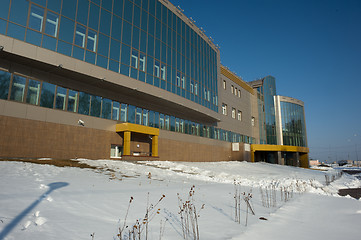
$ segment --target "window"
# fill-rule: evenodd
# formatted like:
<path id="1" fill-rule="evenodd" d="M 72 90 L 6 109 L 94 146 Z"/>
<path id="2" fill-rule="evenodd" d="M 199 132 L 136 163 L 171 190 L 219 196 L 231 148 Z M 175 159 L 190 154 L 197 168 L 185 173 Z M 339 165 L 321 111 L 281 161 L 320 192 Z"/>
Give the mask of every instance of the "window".
<path id="1" fill-rule="evenodd" d="M 192 80 L 190 83 L 190 91 L 193 95 L 194 91 L 194 85 Z"/>
<path id="2" fill-rule="evenodd" d="M 238 89 L 238 96 L 240 99 L 241 95 L 241 91 L 242 90 Z"/>
<path id="3" fill-rule="evenodd" d="M 8 97 L 8 95 L 10 83 L 11 74 L 7 72 L 3 71 L 0 70 L 0 99 L 5 99 L 5 101 Z"/>
<path id="4" fill-rule="evenodd" d="M 112 119 L 115 120 L 119 120 L 119 119 L 120 103 L 116 102 L 113 101 L 112 115 Z"/>
<path id="5" fill-rule="evenodd" d="M 180 87 L 180 74 L 181 73 L 177 72 L 176 81 L 176 85 Z"/>
<path id="6" fill-rule="evenodd" d="M 232 84 L 231 88 L 231 92 L 233 95 L 234 91 L 234 86 Z"/>
<path id="7" fill-rule="evenodd" d="M 242 112 L 240 111 L 238 111 L 237 116 L 237 120 L 242 121 Z"/>
<path id="8" fill-rule="evenodd" d="M 43 27 L 44 9 L 39 7 L 35 5 L 32 5 L 29 19 L 29 28 L 36 30 L 41 32 L 43 28 Z"/>
<path id="9" fill-rule="evenodd" d="M 139 70 L 144 71 L 145 71 L 145 55 L 141 53 L 140 52 L 139 61 Z"/>
<path id="10" fill-rule="evenodd" d="M 118 145 L 111 145 L 111 150 L 110 157 L 113 158 L 120 158 L 122 153 L 122 147 Z"/>
<path id="11" fill-rule="evenodd" d="M 101 114 L 101 118 L 110 119 L 111 119 L 112 102 L 110 99 L 103 98 L 102 100 L 102 104 L 101 106 L 102 110 Z"/>
<path id="12" fill-rule="evenodd" d="M 68 101 L 68 103 L 67 110 L 72 112 L 76 112 L 77 110 L 78 97 L 78 93 L 77 91 L 69 90 Z"/>
<path id="13" fill-rule="evenodd" d="M 127 109 L 127 104 L 121 104 L 121 116 L 120 120 L 124 122 L 127 122 L 127 111 L 128 107 Z"/>
<path id="14" fill-rule="evenodd" d="M 236 109 L 234 108 L 232 108 L 232 118 L 234 118 L 235 120 L 236 116 Z"/>
<path id="15" fill-rule="evenodd" d="M 56 95 L 55 108 L 58 109 L 65 110 L 66 101 L 67 89 L 63 88 L 58 86 L 56 90 Z"/>
<path id="16" fill-rule="evenodd" d="M 35 80 L 30 79 L 28 84 L 28 88 L 27 93 L 26 102 L 34 105 L 38 105 L 40 92 L 40 82 Z"/>
<path id="17" fill-rule="evenodd" d="M 76 45 L 77 45 L 84 48 L 85 46 L 86 32 L 86 28 L 83 26 L 78 24 L 76 28 L 75 39 L 74 41 Z"/>
<path id="18" fill-rule="evenodd" d="M 97 33 L 94 31 L 89 29 L 88 31 L 87 42 L 87 49 L 93 51 L 94 53 L 96 49 L 97 39 Z"/>
<path id="19" fill-rule="evenodd" d="M 131 60 L 131 66 L 135 68 L 138 68 L 138 51 L 137 51 L 133 49 L 132 51 Z"/>
<path id="20" fill-rule="evenodd" d="M 148 112 L 150 111 L 143 109 L 143 116 L 142 123 L 144 126 L 148 126 Z"/>
<path id="21" fill-rule="evenodd" d="M 223 103 L 222 104 L 222 113 L 223 115 L 227 115 L 227 105 Z"/>
<path id="22" fill-rule="evenodd" d="M 54 99 L 55 93 L 55 85 L 45 82 L 43 82 L 42 85 L 41 95 L 40 102 L 40 106 L 49 108 L 53 108 Z"/>
<path id="23" fill-rule="evenodd" d="M 252 126 L 255 126 L 255 118 L 253 116 L 251 120 Z"/>
<path id="24" fill-rule="evenodd" d="M 194 87 L 195 95 L 198 95 L 198 83 L 195 83 Z"/>
<path id="25" fill-rule="evenodd" d="M 57 37 L 58 27 L 59 18 L 57 14 L 53 13 L 48 11 L 47 14 L 46 24 L 45 29 L 45 33 L 51 36 L 56 37 Z"/>
<path id="26" fill-rule="evenodd" d="M 234 95 L 237 96 L 237 92 L 238 92 L 237 88 L 235 88 Z"/>
<path id="27" fill-rule="evenodd" d="M 227 81 L 223 80 L 223 88 L 226 89 L 226 82 Z"/>
<path id="28" fill-rule="evenodd" d="M 97 96 L 93 96 L 92 94 L 91 99 L 91 109 L 90 114 L 91 116 L 100 117 L 101 109 L 101 97 Z"/>
<path id="29" fill-rule="evenodd" d="M 161 64 L 161 79 L 164 80 L 166 79 L 166 68 L 164 64 Z"/>
<path id="30" fill-rule="evenodd" d="M 181 86 L 184 90 L 185 88 L 185 78 L 182 74 L 181 81 Z"/>
<path id="31" fill-rule="evenodd" d="M 137 124 L 141 124 L 142 120 L 142 109 L 140 108 L 136 108 L 136 116 L 135 123 Z"/>
<path id="32" fill-rule="evenodd" d="M 14 100 L 16 101 L 23 102 L 24 100 L 25 86 L 26 82 L 26 78 L 21 76 L 15 75 L 13 75 L 13 80 L 11 90 L 10 100 Z"/>
<path id="33" fill-rule="evenodd" d="M 159 61 L 155 61 L 154 66 L 154 76 L 158 77 L 159 79 L 160 75 L 160 65 Z"/>
<path id="34" fill-rule="evenodd" d="M 82 92 L 80 92 L 79 95 L 79 102 L 78 113 L 86 115 L 89 115 L 90 103 L 90 95 L 86 93 Z"/>

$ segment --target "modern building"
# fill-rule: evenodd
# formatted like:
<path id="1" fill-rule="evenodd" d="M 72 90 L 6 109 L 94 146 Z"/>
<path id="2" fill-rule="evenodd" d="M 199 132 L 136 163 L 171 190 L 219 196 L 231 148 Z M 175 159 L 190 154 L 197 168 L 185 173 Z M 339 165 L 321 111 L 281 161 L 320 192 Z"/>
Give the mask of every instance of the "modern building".
<path id="1" fill-rule="evenodd" d="M 212 161 L 245 160 L 250 161 L 269 160 L 255 157 L 259 151 L 254 151 L 252 145 L 299 147 L 298 143 L 306 149 L 302 153 L 297 149 L 284 149 L 276 153 L 282 156 L 290 152 L 305 155 L 301 164 L 292 162 L 293 165 L 308 166 L 306 136 L 304 127 L 300 136 L 292 135 L 293 128 L 285 128 L 281 136 L 277 130 L 278 118 L 287 126 L 287 121 L 275 111 L 275 105 L 290 101 L 275 102 L 275 79 L 267 76 L 259 87 L 248 83 L 220 64 L 220 51 L 210 38 L 168 0 L 3 0 L 0 15 L 0 158 L 77 158 L 81 157 L 94 159 L 109 158 L 129 160 Z"/>

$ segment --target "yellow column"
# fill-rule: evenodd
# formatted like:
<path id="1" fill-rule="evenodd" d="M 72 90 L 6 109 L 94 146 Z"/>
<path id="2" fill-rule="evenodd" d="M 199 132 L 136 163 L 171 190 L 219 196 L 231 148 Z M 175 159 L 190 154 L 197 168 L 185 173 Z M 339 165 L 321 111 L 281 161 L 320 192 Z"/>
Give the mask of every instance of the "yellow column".
<path id="1" fill-rule="evenodd" d="M 251 151 L 251 162 L 255 162 L 255 151 Z"/>
<path id="2" fill-rule="evenodd" d="M 158 157 L 158 136 L 153 136 L 152 139 L 152 156 L 154 157 Z"/>
<path id="3" fill-rule="evenodd" d="M 131 132 L 127 131 L 124 132 L 123 147 L 123 155 L 128 155 L 129 157 L 130 153 L 130 148 L 131 136 Z"/>

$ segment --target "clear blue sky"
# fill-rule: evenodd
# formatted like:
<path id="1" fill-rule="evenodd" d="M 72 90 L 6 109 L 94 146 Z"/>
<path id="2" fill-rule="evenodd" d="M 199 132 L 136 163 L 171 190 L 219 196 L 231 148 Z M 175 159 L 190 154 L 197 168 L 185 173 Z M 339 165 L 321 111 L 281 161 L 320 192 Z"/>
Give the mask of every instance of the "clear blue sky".
<path id="1" fill-rule="evenodd" d="M 182 8 L 186 16 L 195 19 L 197 27 L 202 27 L 206 32 L 206 36 L 211 36 L 220 47 L 221 55 L 221 63 L 240 76 L 246 81 L 251 81 L 269 75 L 276 77 L 277 94 L 296 98 L 305 102 L 306 123 L 310 153 L 310 157 L 328 162 L 350 158 L 356 161 L 356 152 L 361 161 L 361 0 L 170 0 L 173 4 Z"/>

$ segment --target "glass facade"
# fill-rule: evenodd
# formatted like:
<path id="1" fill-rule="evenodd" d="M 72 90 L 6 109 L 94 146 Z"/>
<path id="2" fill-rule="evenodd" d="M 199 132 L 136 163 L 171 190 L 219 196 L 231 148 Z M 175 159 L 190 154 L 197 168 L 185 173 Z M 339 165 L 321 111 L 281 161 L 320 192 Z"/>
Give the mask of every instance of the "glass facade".
<path id="1" fill-rule="evenodd" d="M 153 111 L 128 104 L 118 102 L 110 99 L 80 91 L 63 87 L 30 77 L 12 73 L 0 69 L 0 99 L 15 101 L 63 111 L 67 111 L 85 115 L 114 120 L 122 122 L 126 122 L 148 126 L 165 130 L 230 142 L 235 142 L 254 143 L 254 138 L 229 131 L 206 125 L 158 112 Z"/>
<path id="2" fill-rule="evenodd" d="M 303 106 L 293 103 L 280 101 L 281 111 L 282 126 L 283 144 L 285 145 L 296 146 L 307 147 L 306 136 L 306 131 L 304 114 L 304 110 Z"/>
<path id="3" fill-rule="evenodd" d="M 23 0 L 3 0 L 0 12 L 0 33 L 29 43 L 38 46 L 90 63 L 166 90 L 202 105 L 218 113 L 217 66 L 217 52 L 197 33 L 170 10 L 157 0 Z M 62 99 L 60 91 L 55 100 L 58 107 L 63 107 Z M 98 110 L 93 109 L 95 115 L 101 114 Z"/>
<path id="4" fill-rule="evenodd" d="M 259 118 L 260 140 L 260 144 L 269 144 L 276 145 L 277 143 L 276 123 L 275 114 L 274 97 L 276 94 L 276 89 L 275 78 L 271 76 L 267 76 L 262 80 L 263 82 L 262 86 L 258 87 L 257 88 L 258 106 Z"/>

